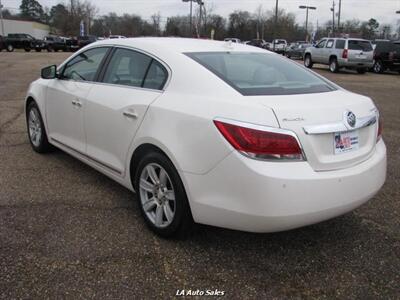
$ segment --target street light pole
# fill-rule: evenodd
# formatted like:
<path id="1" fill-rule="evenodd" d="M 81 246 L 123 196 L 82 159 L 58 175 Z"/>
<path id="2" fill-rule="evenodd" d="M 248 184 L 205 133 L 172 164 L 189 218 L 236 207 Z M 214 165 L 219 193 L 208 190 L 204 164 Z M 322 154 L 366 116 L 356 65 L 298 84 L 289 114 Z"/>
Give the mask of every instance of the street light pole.
<path id="1" fill-rule="evenodd" d="M 200 10 L 199 15 L 200 13 L 199 20 L 199 31 L 198 29 L 199 33 L 199 34 L 201 38 L 202 26 L 202 20 L 203 10 L 204 2 L 201 0 L 197 0 L 198 5 L 199 3 L 200 8 L 199 8 Z"/>
<path id="2" fill-rule="evenodd" d="M 3 6 L 1 2 L 1 0 L 0 1 L 0 14 L 1 28 L 1 32 L 2 34 L 0 35 L 4 36 L 5 35 L 4 32 L 4 26 L 3 17 L 2 10 Z"/>
<path id="3" fill-rule="evenodd" d="M 340 32 L 341 25 L 340 27 L 341 15 L 341 4 L 342 0 L 339 0 L 339 4 L 338 17 L 338 29 L 340 33 L 341 31 Z"/>
<path id="4" fill-rule="evenodd" d="M 305 6 L 303 5 L 298 7 L 301 9 L 306 9 L 306 41 L 308 41 L 308 23 L 309 9 L 314 10 L 316 10 L 316 7 L 309 6 Z"/>
<path id="5" fill-rule="evenodd" d="M 275 51 L 275 38 L 277 29 L 278 17 L 278 5 L 279 0 L 276 0 L 275 17 L 274 25 L 273 36 L 273 51 Z"/>

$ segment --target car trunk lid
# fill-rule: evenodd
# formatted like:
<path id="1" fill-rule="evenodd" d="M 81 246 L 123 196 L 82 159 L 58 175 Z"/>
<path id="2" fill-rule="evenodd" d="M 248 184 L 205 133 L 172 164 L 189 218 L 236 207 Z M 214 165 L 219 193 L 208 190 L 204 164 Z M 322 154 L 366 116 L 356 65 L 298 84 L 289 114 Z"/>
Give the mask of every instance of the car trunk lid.
<path id="1" fill-rule="evenodd" d="M 348 40 L 348 60 L 352 62 L 357 62 L 362 63 L 370 61 L 374 60 L 373 59 L 373 49 L 372 45 L 369 41 L 359 40 Z"/>
<path id="2" fill-rule="evenodd" d="M 377 132 L 377 112 L 375 106 L 369 98 L 340 90 L 333 92 L 311 94 L 276 96 L 268 96 L 258 97 L 258 101 L 263 105 L 273 110 L 281 128 L 291 130 L 296 133 L 301 143 L 307 159 L 314 171 L 325 171 L 346 168 L 364 161 L 371 155 L 375 147 Z M 362 128 L 355 129 L 347 123 L 347 115 L 351 111 L 356 117 L 355 128 L 363 124 Z M 340 139 L 351 139 L 351 149 L 342 149 L 342 141 L 337 141 L 337 135 L 341 131 Z M 369 119 L 369 124 L 364 123 Z"/>

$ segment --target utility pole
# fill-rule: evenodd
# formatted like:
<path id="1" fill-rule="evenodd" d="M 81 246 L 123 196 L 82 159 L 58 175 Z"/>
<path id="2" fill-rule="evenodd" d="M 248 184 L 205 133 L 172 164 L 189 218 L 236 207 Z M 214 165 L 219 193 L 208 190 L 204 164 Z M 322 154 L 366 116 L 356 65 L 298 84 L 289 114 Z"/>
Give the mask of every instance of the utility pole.
<path id="1" fill-rule="evenodd" d="M 277 31 L 278 15 L 278 4 L 279 0 L 276 0 L 275 17 L 274 27 L 273 34 L 273 51 L 275 51 L 275 40 Z"/>
<path id="2" fill-rule="evenodd" d="M 2 34 L 0 35 L 4 36 L 5 35 L 4 28 L 3 16 L 2 11 L 3 6 L 1 2 L 1 0 L 0 1 L 0 14 L 1 28 L 1 32 Z"/>
<path id="3" fill-rule="evenodd" d="M 336 5 L 334 0 L 333 1 L 332 8 L 331 8 L 333 20 L 332 18 L 332 35 L 334 38 L 335 28 L 335 5 Z"/>
<path id="4" fill-rule="evenodd" d="M 339 4 L 338 17 L 338 29 L 340 33 L 341 31 L 341 23 L 340 25 L 341 17 L 341 4 L 342 0 L 339 0 Z"/>

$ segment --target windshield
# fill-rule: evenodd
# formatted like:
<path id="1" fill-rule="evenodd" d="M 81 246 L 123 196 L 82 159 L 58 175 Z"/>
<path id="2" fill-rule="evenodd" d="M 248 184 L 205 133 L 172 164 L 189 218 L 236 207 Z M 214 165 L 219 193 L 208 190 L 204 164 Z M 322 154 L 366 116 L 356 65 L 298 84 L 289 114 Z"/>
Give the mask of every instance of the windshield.
<path id="1" fill-rule="evenodd" d="M 202 52 L 200 53 L 187 53 L 186 55 L 190 57 L 211 71 L 242 94 L 247 96 L 266 95 L 285 95 L 315 93 L 327 92 L 335 90 L 333 86 L 296 63 L 276 55 L 265 53 L 222 52 Z"/>
<path id="2" fill-rule="evenodd" d="M 372 45 L 369 41 L 357 40 L 349 40 L 348 43 L 348 48 L 351 50 L 371 51 L 373 50 Z"/>

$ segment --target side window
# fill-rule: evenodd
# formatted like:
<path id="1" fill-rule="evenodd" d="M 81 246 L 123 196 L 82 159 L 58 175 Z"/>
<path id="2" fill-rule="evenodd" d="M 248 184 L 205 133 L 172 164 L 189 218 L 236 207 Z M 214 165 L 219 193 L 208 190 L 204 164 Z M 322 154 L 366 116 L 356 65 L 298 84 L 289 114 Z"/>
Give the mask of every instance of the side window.
<path id="1" fill-rule="evenodd" d="M 317 48 L 324 48 L 325 46 L 326 40 L 323 40 L 317 44 Z"/>
<path id="2" fill-rule="evenodd" d="M 122 49 L 117 49 L 114 53 L 112 58 L 108 66 L 104 77 L 103 82 L 107 83 L 137 87 L 142 87 L 143 85 L 145 76 L 147 72 L 152 61 L 152 59 L 146 55 L 132 50 Z"/>
<path id="3" fill-rule="evenodd" d="M 167 70 L 160 63 L 153 59 L 150 67 L 146 76 L 143 87 L 146 88 L 160 90 L 163 88 L 168 76 Z"/>
<path id="4" fill-rule="evenodd" d="M 326 48 L 332 48 L 334 43 L 334 40 L 328 40 L 327 45 L 326 43 Z"/>
<path id="5" fill-rule="evenodd" d="M 335 48 L 338 49 L 344 49 L 345 45 L 345 40 L 338 40 L 337 39 Z"/>
<path id="6" fill-rule="evenodd" d="M 69 62 L 67 64 L 63 72 L 63 79 L 69 79 L 79 81 L 94 81 L 98 70 L 109 48 L 96 48 L 84 52 L 75 57 Z"/>

